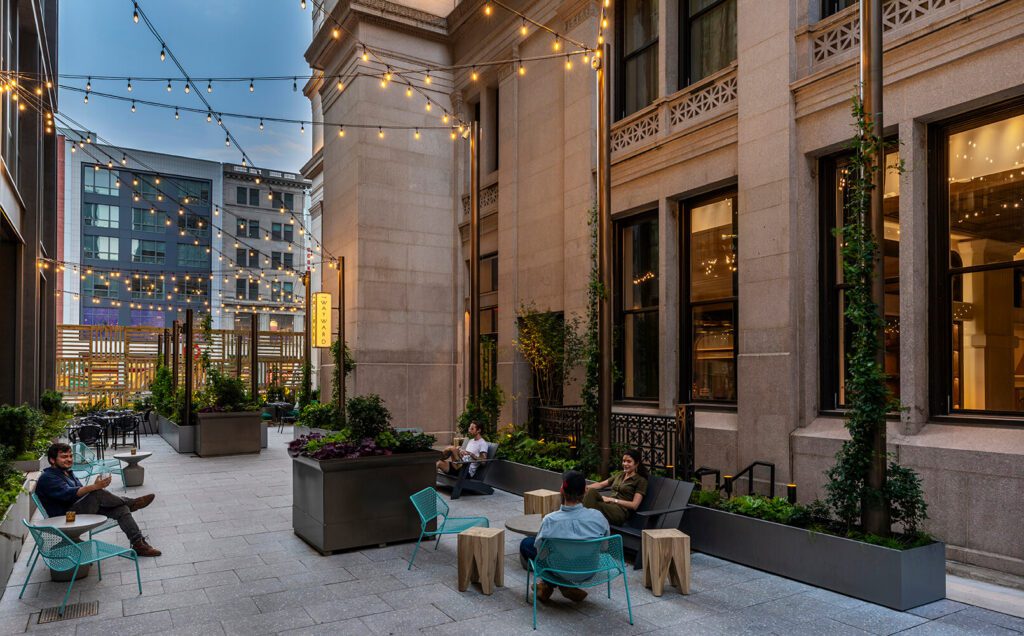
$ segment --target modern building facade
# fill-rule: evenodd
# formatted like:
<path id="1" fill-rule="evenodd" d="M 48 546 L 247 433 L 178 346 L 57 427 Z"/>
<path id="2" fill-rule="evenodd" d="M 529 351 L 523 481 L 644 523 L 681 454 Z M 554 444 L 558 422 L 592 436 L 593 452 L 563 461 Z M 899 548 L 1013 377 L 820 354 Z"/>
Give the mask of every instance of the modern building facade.
<path id="1" fill-rule="evenodd" d="M 0 404 L 37 403 L 41 392 L 55 385 L 55 315 L 59 289 L 58 272 L 47 259 L 58 259 L 57 194 L 52 185 L 58 180 L 58 149 L 52 114 L 57 112 L 58 8 L 57 0 L 3 0 L 0 4 L 0 71 L 4 88 L 0 98 L 0 159 L 4 168 L 0 172 L 0 278 L 5 282 L 0 287 L 0 370 Z"/>
<path id="2" fill-rule="evenodd" d="M 229 230 L 223 238 L 223 255 L 216 256 L 214 268 L 222 288 L 218 296 L 223 311 L 218 328 L 249 328 L 253 311 L 259 316 L 259 329 L 271 331 L 303 331 L 305 290 L 301 277 L 308 266 L 317 266 L 320 259 L 306 249 L 309 223 L 306 208 L 307 193 L 310 183 L 293 173 L 229 164 L 223 164 L 224 229 Z"/>
<path id="3" fill-rule="evenodd" d="M 183 319 L 186 308 L 193 308 L 197 313 L 218 312 L 210 297 L 219 291 L 212 266 L 224 223 L 220 210 L 223 189 L 221 163 L 131 149 L 124 149 L 99 144 L 88 131 L 63 130 L 64 182 L 64 250 L 65 255 L 63 319 L 65 324 L 169 327 L 174 320 Z"/>
<path id="4" fill-rule="evenodd" d="M 857 3 L 843 0 L 679 0 L 612 4 L 607 36 L 614 119 L 611 138 L 617 382 L 614 411 L 670 416 L 678 403 L 696 403 L 697 463 L 732 473 L 759 459 L 775 463 L 778 481 L 798 483 L 801 500 L 821 496 L 825 472 L 844 437 L 844 354 L 848 338 L 843 312 L 844 285 L 834 228 L 842 226 L 852 121 L 850 106 L 858 81 Z M 926 529 L 946 542 L 950 559 L 1024 576 L 1024 533 L 1015 510 L 1024 485 L 1024 236 L 1020 231 L 1024 202 L 1024 66 L 1024 4 L 973 0 L 892 0 L 885 5 L 885 136 L 893 142 L 885 184 L 886 368 L 903 407 L 890 421 L 889 450 L 922 476 L 931 517 Z M 515 348 L 517 312 L 522 305 L 583 316 L 590 260 L 589 212 L 595 200 L 595 81 L 587 66 L 569 58 L 474 68 L 474 64 L 551 54 L 554 37 L 495 7 L 487 17 L 481 0 L 461 3 L 445 15 L 443 27 L 452 66 L 450 104 L 462 117 L 480 122 L 481 294 L 497 343 L 497 378 L 510 399 L 501 421 L 525 422 L 530 372 Z M 465 379 L 469 177 L 463 148 L 452 152 L 450 219 L 457 227 L 456 259 L 444 293 L 453 295 L 449 331 L 434 330 L 454 347 L 459 406 Z M 356 145 L 324 135 L 324 235 L 339 213 L 330 191 L 347 192 L 354 182 L 353 158 L 370 153 L 395 171 L 412 157 L 400 147 L 383 150 L 369 137 Z M 515 7 L 570 39 L 596 43 L 601 4 L 573 1 L 532 3 Z M 393 25 L 378 16 L 365 31 L 408 40 L 413 9 L 383 3 Z M 369 118 L 387 98 L 368 79 L 353 116 Z M 360 52 L 345 48 L 343 36 L 329 64 L 314 65 L 330 74 L 356 63 Z M 340 93 L 323 83 L 316 92 L 326 116 L 329 101 L 343 101 L 358 81 Z M 422 259 L 388 261 L 395 277 L 419 275 Z M 361 3 L 335 7 L 340 17 L 359 22 Z M 416 207 L 394 198 L 389 209 L 415 217 Z M 362 253 L 364 240 L 348 235 L 347 253 Z M 397 316 L 408 330 L 423 328 L 418 316 Z M 397 410 L 418 413 L 417 395 Z M 428 430 L 452 425 L 450 420 L 422 424 Z M 424 37 L 417 61 L 434 41 Z M 363 262 L 349 276 L 358 281 Z"/>

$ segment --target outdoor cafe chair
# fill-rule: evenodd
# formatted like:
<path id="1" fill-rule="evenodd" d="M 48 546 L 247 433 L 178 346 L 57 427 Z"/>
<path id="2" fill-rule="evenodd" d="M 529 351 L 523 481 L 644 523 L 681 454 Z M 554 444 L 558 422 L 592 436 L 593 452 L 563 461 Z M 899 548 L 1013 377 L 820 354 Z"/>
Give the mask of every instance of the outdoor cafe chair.
<path id="1" fill-rule="evenodd" d="M 622 537 L 617 535 L 590 539 L 543 539 L 536 558 L 529 561 L 527 572 L 527 601 L 529 597 L 531 574 L 533 578 L 533 628 L 537 630 L 537 587 L 539 581 L 544 581 L 553 586 L 561 587 L 588 588 L 606 584 L 608 598 L 611 598 L 611 582 L 621 576 L 624 584 L 630 625 L 633 623 L 627 573 L 623 554 Z"/>
<path id="2" fill-rule="evenodd" d="M 121 478 L 123 486 L 127 488 L 124 482 L 123 469 L 119 460 L 115 459 L 98 459 L 88 446 L 81 442 L 77 442 L 71 446 L 74 458 L 71 471 L 80 479 L 84 479 L 104 473 L 117 474 Z"/>
<path id="3" fill-rule="evenodd" d="M 449 517 L 449 506 L 433 487 L 428 487 L 410 496 L 410 499 L 420 518 L 421 524 L 421 532 L 408 567 L 410 571 L 423 538 L 436 536 L 435 550 L 438 549 L 441 536 L 445 534 L 457 534 L 471 527 L 489 527 L 489 520 L 484 517 Z M 427 528 L 433 523 L 436 524 L 433 530 Z"/>
<path id="4" fill-rule="evenodd" d="M 89 538 L 91 539 L 97 534 L 118 526 L 117 520 L 108 518 L 105 522 L 89 531 Z M 48 514 L 34 491 L 30 493 L 30 498 L 43 518 L 47 518 Z M 26 562 L 26 567 L 34 556 L 38 549 L 38 543 L 34 543 L 32 550 Z"/>
<path id="5" fill-rule="evenodd" d="M 136 552 L 132 549 L 91 539 L 80 543 L 72 540 L 59 529 L 46 526 L 33 526 L 23 519 L 22 523 L 28 528 L 38 549 L 31 562 L 30 569 L 23 584 L 19 598 L 23 597 L 26 588 L 39 557 L 43 558 L 44 563 L 53 571 L 64 572 L 73 570 L 71 578 L 58 613 L 61 617 L 80 568 L 85 565 L 96 563 L 99 580 L 102 580 L 102 561 L 114 557 L 123 557 L 135 562 L 137 581 L 140 596 L 142 592 L 141 579 Z"/>
<path id="6" fill-rule="evenodd" d="M 106 426 L 102 421 L 92 418 L 87 418 L 78 426 L 74 430 L 74 442 L 79 442 L 87 446 L 91 446 L 96 449 L 96 453 L 102 456 L 105 444 Z"/>

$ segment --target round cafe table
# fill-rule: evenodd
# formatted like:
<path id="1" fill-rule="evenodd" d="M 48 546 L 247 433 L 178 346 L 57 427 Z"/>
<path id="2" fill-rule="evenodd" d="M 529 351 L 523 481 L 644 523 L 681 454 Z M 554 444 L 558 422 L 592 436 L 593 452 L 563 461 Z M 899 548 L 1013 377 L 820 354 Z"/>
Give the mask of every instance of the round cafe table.
<path id="1" fill-rule="evenodd" d="M 509 531 L 528 536 L 536 536 L 540 529 L 543 515 L 539 514 L 527 514 L 513 517 L 506 520 L 505 526 Z"/>
<path id="2" fill-rule="evenodd" d="M 106 522 L 108 518 L 104 515 L 90 514 L 77 514 L 74 522 L 68 523 L 64 515 L 45 518 L 34 525 L 47 526 L 59 529 L 72 540 L 81 542 L 80 536 Z M 71 580 L 73 569 L 63 572 L 51 571 L 51 580 L 67 582 Z M 76 579 L 80 579 L 88 575 L 91 570 L 91 564 L 80 566 Z"/>
<path id="3" fill-rule="evenodd" d="M 143 486 L 145 469 L 138 463 L 152 455 L 152 453 L 139 451 L 135 454 L 125 453 L 121 453 L 113 455 L 114 458 L 127 464 L 123 469 L 124 486 L 128 487 Z"/>

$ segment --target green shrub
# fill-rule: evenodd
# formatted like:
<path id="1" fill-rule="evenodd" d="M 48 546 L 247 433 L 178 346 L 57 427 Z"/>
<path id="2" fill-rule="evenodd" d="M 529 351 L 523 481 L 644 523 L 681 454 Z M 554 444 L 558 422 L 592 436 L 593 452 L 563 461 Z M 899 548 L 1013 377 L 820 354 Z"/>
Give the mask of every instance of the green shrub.
<path id="1" fill-rule="evenodd" d="M 175 407 L 175 397 L 173 385 L 173 378 L 171 370 L 168 366 L 162 364 L 158 364 L 154 380 L 150 385 L 152 403 L 155 410 L 164 417 L 170 419 L 175 419 L 177 415 Z"/>
<path id="2" fill-rule="evenodd" d="M 339 430 L 341 425 L 339 414 L 333 404 L 323 404 L 314 402 L 303 407 L 296 422 L 297 425 L 313 428 L 318 428 L 330 430 Z"/>
<path id="3" fill-rule="evenodd" d="M 226 411 L 238 411 L 249 410 L 255 406 L 250 400 L 243 383 L 240 379 L 226 375 L 216 369 L 210 369 L 204 390 L 208 393 L 208 400 L 214 409 Z"/>
<path id="4" fill-rule="evenodd" d="M 360 439 L 367 438 L 376 439 L 379 434 L 390 428 L 391 415 L 380 396 L 376 394 L 368 394 L 363 396 L 357 396 L 350 398 L 347 402 L 347 423 L 352 432 L 354 439 Z"/>
<path id="5" fill-rule="evenodd" d="M 17 457 L 22 455 L 28 450 L 34 447 L 34 442 L 42 422 L 42 418 L 39 412 L 27 405 L 16 407 L 5 405 L 0 407 L 0 444 L 8 448 L 11 456 Z"/>
<path id="6" fill-rule="evenodd" d="M 548 442 L 543 439 L 533 439 L 525 430 L 510 428 L 498 436 L 496 440 L 499 444 L 498 457 L 507 460 L 561 473 L 570 470 L 575 470 L 579 468 L 579 461 L 573 457 L 573 451 L 568 443 L 560 442 Z"/>
<path id="7" fill-rule="evenodd" d="M 22 489 L 24 482 L 24 475 L 13 467 L 12 462 L 12 455 L 9 448 L 0 446 L 0 518 L 3 518 L 7 511 L 17 498 Z"/>
<path id="8" fill-rule="evenodd" d="M 43 392 L 40 398 L 40 409 L 43 413 L 50 414 L 60 411 L 64 411 L 66 408 L 63 401 L 63 394 L 53 390 L 48 390 Z"/>

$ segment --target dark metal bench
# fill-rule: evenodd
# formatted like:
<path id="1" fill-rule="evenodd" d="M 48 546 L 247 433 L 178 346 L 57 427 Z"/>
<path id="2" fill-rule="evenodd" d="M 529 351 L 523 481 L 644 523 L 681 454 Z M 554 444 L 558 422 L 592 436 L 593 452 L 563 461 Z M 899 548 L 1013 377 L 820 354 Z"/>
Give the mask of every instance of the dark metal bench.
<path id="1" fill-rule="evenodd" d="M 611 525 L 611 532 L 622 535 L 624 548 L 635 553 L 634 569 L 642 569 L 642 532 L 646 529 L 654 529 L 679 528 L 695 484 L 692 482 L 653 476 L 648 478 L 648 489 L 638 509 L 629 516 L 623 526 Z"/>
<path id="2" fill-rule="evenodd" d="M 451 500 L 459 499 L 463 491 L 484 495 L 491 495 L 494 491 L 493 487 L 483 481 L 489 467 L 496 459 L 498 444 L 492 442 L 488 442 L 486 453 L 488 459 L 476 461 L 478 465 L 475 475 L 471 477 L 469 473 L 471 461 L 463 463 L 457 475 L 438 472 L 436 482 L 437 488 L 452 488 Z"/>

